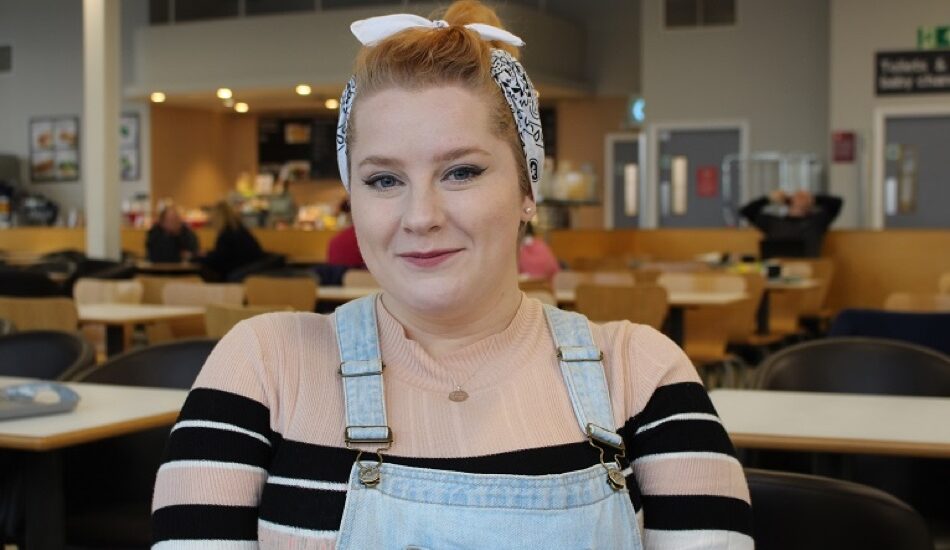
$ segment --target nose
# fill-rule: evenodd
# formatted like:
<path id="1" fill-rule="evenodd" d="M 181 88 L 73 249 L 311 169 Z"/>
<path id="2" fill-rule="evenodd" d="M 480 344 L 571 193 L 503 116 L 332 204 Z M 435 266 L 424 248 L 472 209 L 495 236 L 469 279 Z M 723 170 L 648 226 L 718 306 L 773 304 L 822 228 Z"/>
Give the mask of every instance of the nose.
<path id="1" fill-rule="evenodd" d="M 444 207 L 441 195 L 436 186 L 424 185 L 410 186 L 410 191 L 406 195 L 406 203 L 402 221 L 403 230 L 409 233 L 424 235 L 438 230 L 444 225 L 445 217 Z"/>

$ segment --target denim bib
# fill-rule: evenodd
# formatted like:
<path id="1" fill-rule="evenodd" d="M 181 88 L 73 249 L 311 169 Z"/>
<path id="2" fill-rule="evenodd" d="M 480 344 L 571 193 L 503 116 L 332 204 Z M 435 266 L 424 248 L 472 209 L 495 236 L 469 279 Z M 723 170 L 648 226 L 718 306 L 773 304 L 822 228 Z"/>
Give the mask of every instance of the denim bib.
<path id="1" fill-rule="evenodd" d="M 601 353 L 594 345 L 586 317 L 544 305 L 545 316 L 557 347 L 556 354 L 579 426 L 600 454 L 600 463 L 582 470 L 549 475 L 478 474 L 386 464 L 383 454 L 392 443 L 392 432 L 387 423 L 376 315 L 376 294 L 347 303 L 336 310 L 336 329 L 340 353 L 346 413 L 345 439 L 347 447 L 360 450 L 349 477 L 347 497 L 337 543 L 338 549 L 445 549 L 449 548 L 534 549 L 540 548 L 641 550 L 642 546 L 636 518 L 620 465 L 625 452 L 621 436 L 615 431 Z"/>

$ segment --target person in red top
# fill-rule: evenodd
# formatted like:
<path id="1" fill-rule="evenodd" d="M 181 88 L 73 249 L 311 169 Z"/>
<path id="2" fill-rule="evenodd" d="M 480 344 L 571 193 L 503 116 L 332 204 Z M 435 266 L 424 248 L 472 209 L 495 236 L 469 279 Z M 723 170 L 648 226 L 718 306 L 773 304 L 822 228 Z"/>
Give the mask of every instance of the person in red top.
<path id="1" fill-rule="evenodd" d="M 519 274 L 528 276 L 532 278 L 541 279 L 552 281 L 555 275 L 560 269 L 556 258 L 549 246 L 541 239 L 537 238 L 534 234 L 533 225 L 528 223 L 525 230 L 525 235 L 520 246 L 518 258 L 518 266 Z"/>
<path id="2" fill-rule="evenodd" d="M 365 269 L 365 264 L 358 243 L 354 226 L 351 225 L 336 234 L 328 243 L 327 258 L 327 263 L 337 265 Z M 342 212 L 349 213 L 349 200 L 343 202 L 340 208 Z"/>

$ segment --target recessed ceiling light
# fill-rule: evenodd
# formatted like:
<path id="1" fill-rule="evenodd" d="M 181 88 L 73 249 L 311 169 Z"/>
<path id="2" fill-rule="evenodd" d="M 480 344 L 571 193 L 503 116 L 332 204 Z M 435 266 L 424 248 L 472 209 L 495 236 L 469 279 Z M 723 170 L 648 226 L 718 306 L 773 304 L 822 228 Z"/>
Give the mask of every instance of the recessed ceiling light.
<path id="1" fill-rule="evenodd" d="M 161 103 L 165 101 L 166 97 L 164 93 L 160 92 L 153 92 L 150 96 L 150 100 L 155 103 Z"/>
<path id="2" fill-rule="evenodd" d="M 216 93 L 218 98 L 223 99 L 227 99 L 232 97 L 232 91 L 228 88 L 219 88 Z"/>
<path id="3" fill-rule="evenodd" d="M 234 110 L 239 113 L 244 113 L 248 112 L 249 108 L 248 104 L 243 102 L 239 102 L 234 105 Z"/>
<path id="4" fill-rule="evenodd" d="M 303 96 L 307 96 L 311 94 L 312 90 L 310 86 L 305 84 L 301 84 L 296 86 L 295 90 L 297 94 Z"/>
<path id="5" fill-rule="evenodd" d="M 330 98 L 332 99 L 327 99 L 325 102 L 325 106 L 326 108 L 331 110 L 336 109 L 339 107 L 339 101 L 336 99 Z"/>

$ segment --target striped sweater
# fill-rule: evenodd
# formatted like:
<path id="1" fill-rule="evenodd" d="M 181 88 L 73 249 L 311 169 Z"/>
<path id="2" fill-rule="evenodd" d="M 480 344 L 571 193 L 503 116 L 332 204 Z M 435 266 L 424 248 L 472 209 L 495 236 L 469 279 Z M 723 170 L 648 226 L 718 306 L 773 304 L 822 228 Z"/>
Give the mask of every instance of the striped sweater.
<path id="1" fill-rule="evenodd" d="M 158 473 L 153 504 L 154 548 L 333 548 L 346 502 L 346 481 L 355 456 L 343 443 L 344 411 L 333 315 L 276 312 L 243 322 L 225 336 L 212 353 L 197 380 L 172 431 L 164 463 Z M 385 397 L 394 443 L 385 460 L 397 464 L 474 473 L 544 475 L 579 470 L 598 463 L 597 451 L 587 443 L 574 415 L 539 301 L 526 298 L 507 329 L 449 354 L 434 358 L 407 336 L 401 324 L 377 301 L 380 344 L 385 365 Z M 626 444 L 630 465 L 625 471 L 646 548 L 751 548 L 751 512 L 746 482 L 730 442 L 695 371 L 683 352 L 663 335 L 646 326 L 621 322 L 590 326 L 596 343 L 602 350 L 615 423 Z M 460 404 L 446 398 L 458 380 L 471 397 Z"/>

